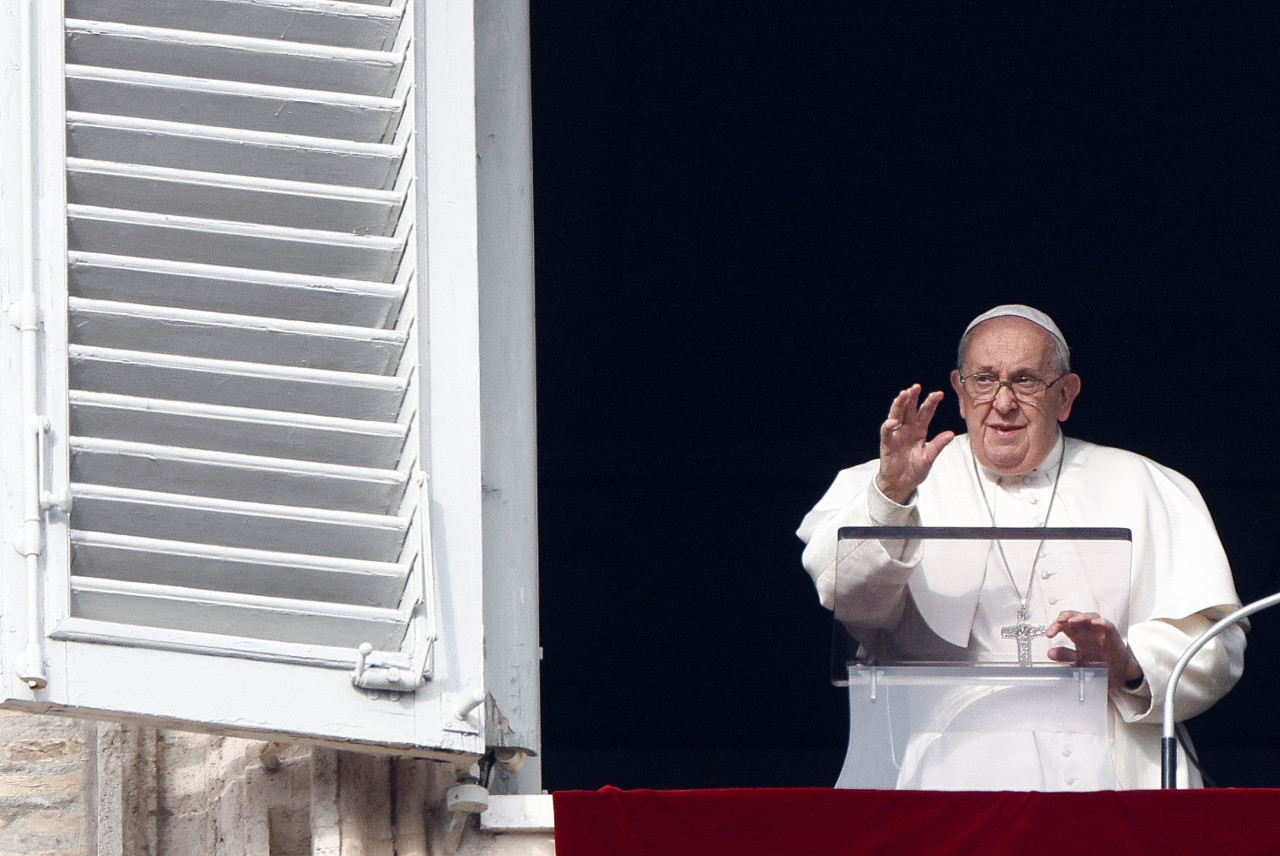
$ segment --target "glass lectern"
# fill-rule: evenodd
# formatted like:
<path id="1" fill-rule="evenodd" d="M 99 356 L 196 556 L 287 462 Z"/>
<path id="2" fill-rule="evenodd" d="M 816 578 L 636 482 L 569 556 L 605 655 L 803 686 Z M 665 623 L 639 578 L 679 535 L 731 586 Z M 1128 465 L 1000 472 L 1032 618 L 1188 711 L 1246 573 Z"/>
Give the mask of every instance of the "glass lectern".
<path id="1" fill-rule="evenodd" d="M 1044 631 L 1063 609 L 1099 613 L 1124 631 L 1129 625 L 1130 530 L 1106 528 L 850 527 L 840 529 L 835 578 L 832 680 L 848 687 L 850 703 L 850 746 L 837 788 L 960 790 L 1099 790 L 1117 787 L 1108 739 L 1107 669 L 1094 663 L 1060 664 L 1047 658 L 1050 647 L 1073 647 L 1065 635 L 1049 640 Z"/>

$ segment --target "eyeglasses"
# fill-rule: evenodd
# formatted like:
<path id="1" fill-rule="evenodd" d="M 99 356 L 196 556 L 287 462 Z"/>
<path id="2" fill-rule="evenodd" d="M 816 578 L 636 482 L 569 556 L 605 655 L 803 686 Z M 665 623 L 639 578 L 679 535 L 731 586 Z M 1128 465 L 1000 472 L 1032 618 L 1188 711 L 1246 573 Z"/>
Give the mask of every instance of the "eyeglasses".
<path id="1" fill-rule="evenodd" d="M 1069 373 L 1063 373 L 1050 382 L 1036 377 L 1024 375 L 1001 381 L 996 375 L 988 373 L 975 373 L 967 376 L 961 376 L 959 380 L 974 403 L 984 403 L 994 399 L 998 394 L 1001 387 L 1008 387 L 1013 396 L 1020 401 L 1033 403 L 1043 398 L 1050 388 Z"/>

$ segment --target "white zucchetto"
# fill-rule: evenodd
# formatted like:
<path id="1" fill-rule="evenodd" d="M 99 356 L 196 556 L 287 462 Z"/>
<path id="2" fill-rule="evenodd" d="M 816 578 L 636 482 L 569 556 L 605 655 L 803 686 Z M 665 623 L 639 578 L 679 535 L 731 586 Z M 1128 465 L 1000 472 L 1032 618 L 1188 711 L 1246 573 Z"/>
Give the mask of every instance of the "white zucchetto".
<path id="1" fill-rule="evenodd" d="M 1055 322 L 1045 313 L 1032 307 L 1021 304 L 1004 304 L 993 308 L 981 314 L 972 320 L 965 329 L 963 336 L 968 334 L 976 325 L 993 318 L 1009 316 L 1019 317 L 1032 322 L 1048 331 L 1063 347 L 1069 351 L 1065 338 Z"/>

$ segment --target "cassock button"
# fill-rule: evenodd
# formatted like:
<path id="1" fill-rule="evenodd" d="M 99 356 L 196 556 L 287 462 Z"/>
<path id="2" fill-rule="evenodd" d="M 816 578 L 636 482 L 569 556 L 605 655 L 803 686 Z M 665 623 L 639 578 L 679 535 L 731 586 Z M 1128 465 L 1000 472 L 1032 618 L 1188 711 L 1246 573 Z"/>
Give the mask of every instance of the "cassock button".
<path id="1" fill-rule="evenodd" d="M 1048 570 L 1043 570 L 1040 576 L 1043 580 L 1047 580 L 1054 576 L 1055 572 Z"/>
<path id="2" fill-rule="evenodd" d="M 1062 757 L 1070 757 L 1072 753 L 1071 747 L 1064 747 L 1061 751 Z"/>
<path id="3" fill-rule="evenodd" d="M 1069 786 L 1073 786 L 1077 781 L 1076 777 L 1068 777 L 1064 782 Z"/>
<path id="4" fill-rule="evenodd" d="M 1048 598 L 1051 605 L 1056 605 L 1060 600 L 1060 598 L 1056 596 Z"/>
<path id="5" fill-rule="evenodd" d="M 1039 498 L 1034 496 L 1029 498 L 1029 502 L 1034 505 L 1038 504 Z"/>

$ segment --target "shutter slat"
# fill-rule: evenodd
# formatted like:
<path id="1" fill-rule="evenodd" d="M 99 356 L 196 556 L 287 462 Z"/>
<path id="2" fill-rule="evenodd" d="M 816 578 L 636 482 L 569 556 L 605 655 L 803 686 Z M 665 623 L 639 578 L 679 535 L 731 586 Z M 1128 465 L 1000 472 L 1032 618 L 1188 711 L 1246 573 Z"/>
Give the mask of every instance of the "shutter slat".
<path id="1" fill-rule="evenodd" d="M 74 531 L 71 535 L 78 575 L 131 582 L 161 584 L 264 596 L 393 609 L 398 609 L 411 569 L 411 563 L 373 562 L 197 544 L 103 533 Z"/>
<path id="2" fill-rule="evenodd" d="M 166 74 L 387 97 L 394 93 L 404 57 L 382 51 L 363 50 L 124 24 L 68 19 L 66 23 L 66 57 L 69 64 L 161 73 Z"/>
<path id="3" fill-rule="evenodd" d="M 68 236 L 70 249 L 104 253 L 128 251 L 133 255 L 205 264 L 224 264 L 258 270 L 390 282 L 394 281 L 405 244 L 404 239 L 354 235 L 329 231 L 278 227 L 75 205 L 68 205 Z"/>
<path id="4" fill-rule="evenodd" d="M 404 0 L 393 0 L 389 3 L 359 0 L 236 0 L 66 0 L 66 13 L 69 17 L 265 38 L 271 38 L 385 51 L 394 44 L 405 4 Z"/>
<path id="5" fill-rule="evenodd" d="M 222 546 L 385 562 L 399 562 L 409 523 L 401 517 L 221 500 L 150 491 L 72 483 L 77 529 Z"/>
<path id="6" fill-rule="evenodd" d="M 193 310 L 261 315 L 273 318 L 385 328 L 393 322 L 405 295 L 406 285 L 248 269 L 205 264 L 77 251 L 69 254 L 70 291 L 74 296 L 161 306 L 185 307 Z"/>
<path id="7" fill-rule="evenodd" d="M 351 419 L 396 421 L 408 383 L 404 378 L 269 365 L 227 360 L 201 359 L 73 345 L 69 349 L 71 383 L 74 389 L 222 405 L 282 410 Z"/>
<path id="8" fill-rule="evenodd" d="M 282 505 L 304 504 L 310 507 L 339 510 L 392 512 L 402 499 L 408 475 L 395 471 L 310 462 L 97 438 L 73 437 L 71 444 L 71 478 L 78 482 L 141 489 L 163 484 L 173 493 Z"/>
<path id="9" fill-rule="evenodd" d="M 75 436 L 125 440 L 131 439 L 163 445 L 242 453 L 253 455 L 388 469 L 395 468 L 406 440 L 407 426 L 400 423 L 335 418 L 250 408 L 220 406 L 72 390 L 71 431 Z"/>
<path id="10" fill-rule="evenodd" d="M 329 604 L 315 601 L 296 601 L 243 595 L 225 596 L 206 590 L 72 576 L 71 587 L 72 606 L 77 617 L 232 636 L 247 636 L 283 642 L 328 644 L 355 648 L 366 641 L 383 650 L 398 648 L 405 631 L 406 617 L 397 611 Z"/>
<path id="11" fill-rule="evenodd" d="M 389 236 L 394 233 L 405 198 L 403 193 L 264 179 L 244 179 L 216 173 L 68 158 L 68 201 L 75 204 L 184 216 L 250 222 L 265 225 Z"/>
<path id="12" fill-rule="evenodd" d="M 405 155 L 405 144 L 361 143 L 323 138 L 224 128 L 165 121 L 73 112 L 68 114 L 68 154 L 73 157 L 177 168 L 198 164 L 206 171 L 272 179 L 281 179 L 387 190 L 394 185 Z"/>
<path id="13" fill-rule="evenodd" d="M 338 93 L 235 82 L 221 82 L 199 78 L 85 66 L 67 66 L 67 106 L 69 110 L 204 124 L 215 126 L 333 138 L 368 143 L 391 142 L 403 109 L 401 99 Z"/>
<path id="14" fill-rule="evenodd" d="M 371 374 L 395 374 L 408 337 L 403 331 L 381 330 L 162 307 L 150 307 L 112 301 L 99 301 L 71 298 L 71 342 L 91 346 L 215 359 L 230 355 L 241 361 Z"/>

